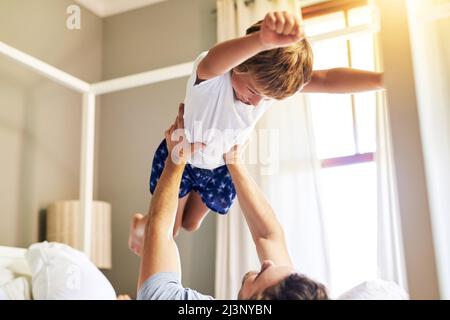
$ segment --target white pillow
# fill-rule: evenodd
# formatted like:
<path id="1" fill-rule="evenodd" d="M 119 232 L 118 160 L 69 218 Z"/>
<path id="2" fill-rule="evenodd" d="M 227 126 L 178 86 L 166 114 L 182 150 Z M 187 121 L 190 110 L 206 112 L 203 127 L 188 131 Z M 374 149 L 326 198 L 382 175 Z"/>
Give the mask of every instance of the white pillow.
<path id="1" fill-rule="evenodd" d="M 2 268 L 0 268 L 0 286 L 2 286 L 7 283 L 13 280 L 14 278 L 15 277 L 13 272 L 8 269 Z"/>
<path id="2" fill-rule="evenodd" d="M 28 250 L 26 256 L 32 275 L 32 286 L 33 298 L 36 300 L 116 300 L 116 294 L 111 284 L 106 278 L 88 258 L 85 254 L 64 244 L 43 242 L 32 245 Z"/>
<path id="3" fill-rule="evenodd" d="M 0 301 L 9 300 L 10 300 L 10 299 L 4 290 L 0 288 Z"/>
<path id="4" fill-rule="evenodd" d="M 18 277 L 0 287 L 0 300 L 31 300 L 31 293 L 29 279 L 25 277 Z"/>
<path id="5" fill-rule="evenodd" d="M 377 279 L 364 282 L 346 292 L 337 298 L 340 300 L 409 300 L 408 294 L 399 286 L 394 282 L 381 280 Z"/>

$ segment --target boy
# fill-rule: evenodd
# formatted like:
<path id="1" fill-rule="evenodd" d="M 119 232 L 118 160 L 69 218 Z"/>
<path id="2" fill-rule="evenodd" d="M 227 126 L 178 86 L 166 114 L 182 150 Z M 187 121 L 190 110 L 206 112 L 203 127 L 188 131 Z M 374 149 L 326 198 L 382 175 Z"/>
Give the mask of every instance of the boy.
<path id="1" fill-rule="evenodd" d="M 269 107 L 272 101 L 284 99 L 298 92 L 333 92 L 364 91 L 381 87 L 381 75 L 369 72 L 346 69 L 336 69 L 313 72 L 313 56 L 310 44 L 305 39 L 298 20 L 292 14 L 285 12 L 271 12 L 266 15 L 264 19 L 249 28 L 246 36 L 219 43 L 208 52 L 202 54 L 196 59 L 193 72 L 187 83 L 184 117 L 186 139 L 192 143 L 197 142 L 205 144 L 205 148 L 193 154 L 185 170 L 180 187 L 178 208 L 173 235 L 176 236 L 181 226 L 190 232 L 196 230 L 210 209 L 221 214 L 226 214 L 231 206 L 236 195 L 235 189 L 222 156 L 235 145 L 244 144 L 259 119 Z M 130 249 L 139 254 L 147 218 L 137 213 L 132 219 L 129 242 Z M 150 181 L 150 190 L 153 194 L 169 153 L 164 140 L 155 153 Z"/>

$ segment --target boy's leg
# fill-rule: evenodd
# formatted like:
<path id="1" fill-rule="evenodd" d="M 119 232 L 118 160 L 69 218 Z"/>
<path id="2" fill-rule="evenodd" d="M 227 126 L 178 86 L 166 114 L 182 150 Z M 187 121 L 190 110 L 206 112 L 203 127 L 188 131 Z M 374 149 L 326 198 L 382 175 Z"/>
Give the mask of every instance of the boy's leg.
<path id="1" fill-rule="evenodd" d="M 148 219 L 149 214 L 145 215 L 139 213 L 133 214 L 132 220 L 130 226 L 130 230 L 128 242 L 129 247 L 131 251 L 140 256 L 141 249 L 145 233 L 145 229 Z M 179 199 L 175 224 L 173 234 L 175 238 L 178 233 L 182 223 L 183 213 L 186 203 L 189 197 L 189 194 L 184 197 Z"/>
<path id="2" fill-rule="evenodd" d="M 185 206 L 183 215 L 182 220 L 182 226 L 185 230 L 189 231 L 193 231 L 197 230 L 200 226 L 203 220 L 206 216 L 210 209 L 204 204 L 199 193 L 191 190 L 189 198 Z"/>
<path id="3" fill-rule="evenodd" d="M 130 250 L 137 255 L 140 256 L 140 252 L 145 232 L 145 227 L 147 223 L 148 215 L 144 215 L 140 213 L 135 213 L 132 217 L 130 225 L 128 244 Z"/>

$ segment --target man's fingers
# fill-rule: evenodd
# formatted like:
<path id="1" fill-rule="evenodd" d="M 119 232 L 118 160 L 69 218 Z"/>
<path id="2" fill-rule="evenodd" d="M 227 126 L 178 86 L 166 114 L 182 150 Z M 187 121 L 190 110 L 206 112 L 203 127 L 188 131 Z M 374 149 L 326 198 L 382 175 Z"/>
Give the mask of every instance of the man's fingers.
<path id="1" fill-rule="evenodd" d="M 248 141 L 242 145 L 235 145 L 233 149 L 233 152 L 237 158 L 242 157 L 242 156 L 246 149 L 248 145 Z"/>
<path id="2" fill-rule="evenodd" d="M 173 123 L 165 132 L 165 134 L 169 134 L 172 130 L 173 126 Z"/>
<path id="3" fill-rule="evenodd" d="M 169 141 L 171 141 L 171 138 L 173 130 L 173 126 L 172 124 L 170 128 L 165 131 L 165 139 Z"/>
<path id="4" fill-rule="evenodd" d="M 224 155 L 224 159 L 226 164 L 232 164 L 239 163 L 243 161 L 243 155 L 246 148 L 248 144 L 248 140 L 242 145 L 235 145 Z"/>
<path id="5" fill-rule="evenodd" d="M 169 138 L 170 140 L 170 135 L 167 129 L 165 132 L 165 136 L 166 142 Z"/>
<path id="6" fill-rule="evenodd" d="M 178 115 L 176 121 L 177 128 L 184 129 L 184 104 L 180 104 L 179 106 Z"/>
<path id="7" fill-rule="evenodd" d="M 249 145 L 249 139 L 247 139 L 244 144 L 243 144 L 239 146 L 242 152 L 244 152 L 246 150 Z"/>
<path id="8" fill-rule="evenodd" d="M 178 116 L 182 118 L 183 118 L 184 114 L 184 104 L 182 103 L 180 103 L 178 111 Z"/>
<path id="9" fill-rule="evenodd" d="M 197 151 L 204 149 L 206 146 L 206 144 L 198 142 L 197 143 L 193 143 L 189 146 L 191 146 L 191 154 L 195 153 Z"/>

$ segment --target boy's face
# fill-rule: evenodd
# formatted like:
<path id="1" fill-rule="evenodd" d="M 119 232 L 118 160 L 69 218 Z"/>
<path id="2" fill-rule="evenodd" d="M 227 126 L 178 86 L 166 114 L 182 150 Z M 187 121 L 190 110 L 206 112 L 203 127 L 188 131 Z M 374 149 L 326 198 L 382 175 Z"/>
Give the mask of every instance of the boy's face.
<path id="1" fill-rule="evenodd" d="M 268 99 L 259 93 L 255 86 L 254 82 L 249 73 L 244 73 L 233 70 L 231 76 L 232 85 L 236 99 L 248 105 L 257 106 L 262 99 Z"/>

